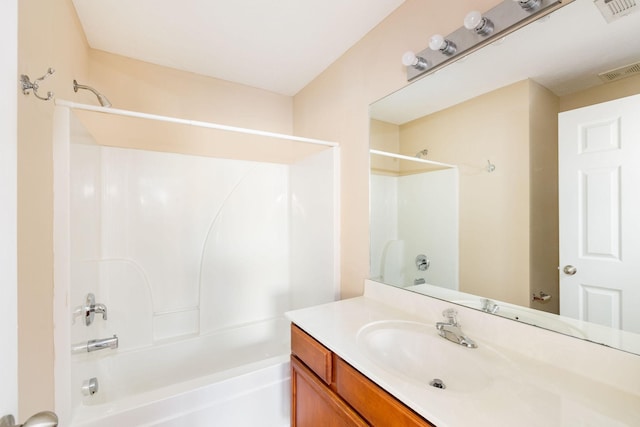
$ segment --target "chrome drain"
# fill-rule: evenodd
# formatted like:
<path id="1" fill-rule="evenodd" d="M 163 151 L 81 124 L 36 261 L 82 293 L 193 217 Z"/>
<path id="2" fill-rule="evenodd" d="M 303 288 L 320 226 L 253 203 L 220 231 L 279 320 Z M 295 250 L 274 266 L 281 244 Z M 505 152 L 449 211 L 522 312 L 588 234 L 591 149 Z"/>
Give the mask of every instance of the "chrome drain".
<path id="1" fill-rule="evenodd" d="M 442 389 L 446 389 L 446 385 L 444 383 L 441 379 L 436 378 L 431 381 L 430 381 L 429 385 L 436 388 Z"/>

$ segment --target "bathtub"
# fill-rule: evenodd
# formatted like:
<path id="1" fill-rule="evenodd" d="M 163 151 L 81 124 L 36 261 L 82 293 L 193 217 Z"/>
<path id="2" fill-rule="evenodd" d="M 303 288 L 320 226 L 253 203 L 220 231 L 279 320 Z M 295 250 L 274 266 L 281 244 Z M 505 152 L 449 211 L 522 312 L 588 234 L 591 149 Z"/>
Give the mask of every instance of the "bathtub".
<path id="1" fill-rule="evenodd" d="M 99 381 L 99 390 L 95 395 L 82 397 L 70 414 L 69 427 L 125 427 L 150 426 L 156 427 L 265 426 L 288 426 L 290 413 L 289 329 L 288 322 L 283 318 L 261 322 L 208 335 L 175 341 L 133 351 L 105 351 L 72 356 L 71 362 L 77 397 L 81 395 L 80 388 L 83 378 L 93 374 Z"/>
<path id="2" fill-rule="evenodd" d="M 113 109 L 95 108 L 58 100 L 54 120 L 54 343 L 55 409 L 63 427 L 289 426 L 289 325 L 284 312 L 336 300 L 339 294 L 338 149 L 336 145 L 280 135 L 268 135 L 216 125 Z M 94 339 L 109 339 L 117 334 L 119 348 L 80 353 Z M 108 315 L 87 319 L 91 297 L 108 309 Z M 85 384 L 97 378 L 98 392 L 87 396 Z"/>

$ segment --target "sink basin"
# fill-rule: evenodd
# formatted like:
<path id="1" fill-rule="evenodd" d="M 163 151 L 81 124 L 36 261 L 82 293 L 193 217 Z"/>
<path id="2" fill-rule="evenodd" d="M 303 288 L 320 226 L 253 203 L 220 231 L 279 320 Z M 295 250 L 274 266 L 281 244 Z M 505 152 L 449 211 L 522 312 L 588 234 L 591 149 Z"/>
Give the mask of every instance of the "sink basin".
<path id="1" fill-rule="evenodd" d="M 500 374 L 504 369 L 504 364 L 510 362 L 492 348 L 480 342 L 475 350 L 449 341 L 438 335 L 435 326 L 417 322 L 396 320 L 371 322 L 360 329 L 357 336 L 357 344 L 365 356 L 381 368 L 408 381 L 428 387 L 434 379 L 440 379 L 447 388 L 442 392 L 470 392 L 477 391 L 489 386 Z"/>

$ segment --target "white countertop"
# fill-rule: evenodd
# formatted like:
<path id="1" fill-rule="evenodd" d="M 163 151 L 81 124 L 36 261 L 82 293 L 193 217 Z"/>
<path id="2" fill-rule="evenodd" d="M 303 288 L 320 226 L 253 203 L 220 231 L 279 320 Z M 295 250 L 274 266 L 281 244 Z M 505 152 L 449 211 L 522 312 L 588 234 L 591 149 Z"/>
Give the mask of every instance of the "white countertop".
<path id="1" fill-rule="evenodd" d="M 286 313 L 289 319 L 376 383 L 438 427 L 503 426 L 542 426 L 551 427 L 596 426 L 601 427 L 640 426 L 640 393 L 619 388 L 586 375 L 529 357 L 508 347 L 512 342 L 485 341 L 476 328 L 464 328 L 465 323 L 474 321 L 473 313 L 461 312 L 463 331 L 479 344 L 477 349 L 467 349 L 444 339 L 435 351 L 464 351 L 474 352 L 485 359 L 489 348 L 495 350 L 512 363 L 505 363 L 496 357 L 496 367 L 487 386 L 477 390 L 461 391 L 449 389 L 441 390 L 389 371 L 366 354 L 356 341 L 359 330 L 371 322 L 385 320 L 407 320 L 433 324 L 435 333 L 435 320 L 416 314 L 416 306 L 424 302 L 412 299 L 429 298 L 417 295 L 412 296 L 410 307 L 405 303 L 400 310 L 391 299 L 382 301 L 375 295 L 368 296 L 364 296 Z M 635 365 L 629 374 L 634 376 L 638 371 Z M 600 363 L 612 363 L 614 360 L 601 360 Z M 437 300 L 438 310 L 443 302 Z"/>

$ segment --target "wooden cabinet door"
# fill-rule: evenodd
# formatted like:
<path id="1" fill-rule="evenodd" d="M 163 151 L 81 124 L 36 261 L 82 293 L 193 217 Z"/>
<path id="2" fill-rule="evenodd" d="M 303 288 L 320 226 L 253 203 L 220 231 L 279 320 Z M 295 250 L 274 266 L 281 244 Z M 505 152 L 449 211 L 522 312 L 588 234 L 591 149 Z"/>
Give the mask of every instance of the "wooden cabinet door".
<path id="1" fill-rule="evenodd" d="M 367 420 L 372 426 L 417 427 L 434 427 L 432 425 L 395 398 L 334 354 L 334 378 L 337 393 Z"/>
<path id="2" fill-rule="evenodd" d="M 366 422 L 335 393 L 331 390 L 301 362 L 295 356 L 291 356 L 291 388 L 292 394 L 291 427 L 338 427 L 369 426 Z"/>

